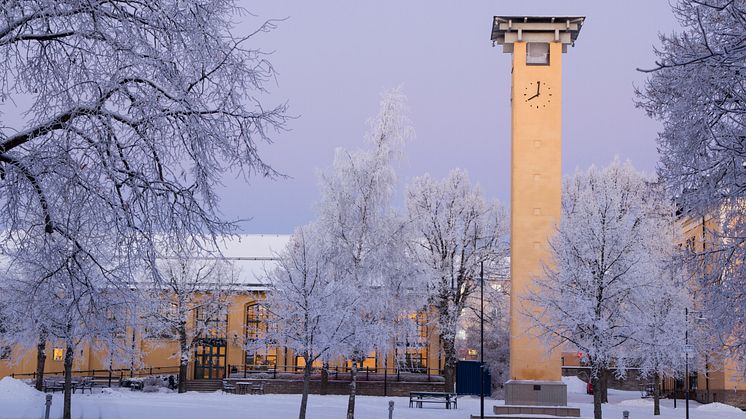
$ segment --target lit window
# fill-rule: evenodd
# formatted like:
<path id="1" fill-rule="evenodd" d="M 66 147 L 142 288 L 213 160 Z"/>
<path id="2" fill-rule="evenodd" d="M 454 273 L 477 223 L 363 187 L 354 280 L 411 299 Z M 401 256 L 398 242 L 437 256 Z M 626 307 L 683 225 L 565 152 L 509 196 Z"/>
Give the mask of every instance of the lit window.
<path id="1" fill-rule="evenodd" d="M 471 356 L 476 356 L 477 354 L 477 350 L 475 349 L 469 349 L 468 351 L 468 355 Z"/>
<path id="2" fill-rule="evenodd" d="M 53 351 L 53 360 L 56 361 L 62 361 L 63 359 L 64 354 L 64 350 L 61 348 L 54 348 Z"/>
<path id="3" fill-rule="evenodd" d="M 526 59 L 527 64 L 545 65 L 549 65 L 549 43 L 541 43 L 531 42 L 527 44 L 527 52 Z"/>

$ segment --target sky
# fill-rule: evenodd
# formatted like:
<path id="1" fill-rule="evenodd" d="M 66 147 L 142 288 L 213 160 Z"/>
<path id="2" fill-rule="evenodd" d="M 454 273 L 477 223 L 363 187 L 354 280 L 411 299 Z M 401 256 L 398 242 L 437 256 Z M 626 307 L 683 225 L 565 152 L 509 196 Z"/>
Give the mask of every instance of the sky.
<path id="1" fill-rule="evenodd" d="M 229 219 L 248 219 L 239 224 L 243 233 L 290 233 L 297 227 L 315 218 L 319 198 L 318 173 L 331 166 L 336 147 L 355 149 L 363 146 L 367 120 L 376 114 L 381 92 L 399 86 L 409 98 L 410 116 L 416 136 L 406 145 L 398 170 L 400 187 L 394 203 L 403 207 L 406 184 L 413 178 L 427 173 L 441 179 L 455 168 L 465 169 L 487 198 L 508 206 L 510 197 L 510 84 L 511 56 L 491 44 L 490 37 L 493 15 L 528 15 L 587 16 L 578 40 L 563 58 L 563 172 L 567 174 L 592 165 L 607 165 L 615 156 L 632 162 L 638 169 L 654 172 L 658 158 L 654 141 L 659 125 L 634 106 L 634 86 L 643 86 L 646 75 L 635 69 L 652 67 L 659 33 L 669 33 L 678 27 L 667 0 L 600 1 L 596 0 L 462 0 L 387 0 L 365 1 L 333 0 L 236 0 L 248 13 L 235 15 L 235 35 L 250 34 L 266 19 L 283 19 L 272 32 L 257 35 L 251 45 L 272 53 L 268 57 L 278 74 L 261 101 L 265 107 L 287 102 L 293 119 L 288 122 L 288 131 L 272 135 L 273 143 L 260 146 L 260 155 L 287 178 L 275 180 L 253 178 L 248 184 L 230 173 L 219 191 L 223 216 Z"/>
<path id="2" fill-rule="evenodd" d="M 400 85 L 407 96 L 416 137 L 405 146 L 405 158 L 397 169 L 401 185 L 395 202 L 403 206 L 404 186 L 414 177 L 427 173 L 439 179 L 456 167 L 466 169 L 472 181 L 479 184 L 485 196 L 507 205 L 510 198 L 510 56 L 489 42 L 493 15 L 586 15 L 586 21 L 574 48 L 569 48 L 563 60 L 563 172 L 567 174 L 592 165 L 607 165 L 615 156 L 630 161 L 639 169 L 653 173 L 658 159 L 655 140 L 659 125 L 634 106 L 634 86 L 642 86 L 646 76 L 635 69 L 652 67 L 659 33 L 669 33 L 678 27 L 666 0 L 596 1 L 545 0 L 527 1 L 479 0 L 459 1 L 407 0 L 347 1 L 257 0 L 239 3 L 253 14 L 237 17 L 236 32 L 248 32 L 266 18 L 285 18 L 274 31 L 262 35 L 254 41 L 272 54 L 269 58 L 278 72 L 276 84 L 269 85 L 271 94 L 263 99 L 269 104 L 287 101 L 295 119 L 289 122 L 290 131 L 273 136 L 274 143 L 261 148 L 262 155 L 289 179 L 277 180 L 254 179 L 249 185 L 227 177 L 221 196 L 224 215 L 231 218 L 252 218 L 241 227 L 249 233 L 287 233 L 314 218 L 319 197 L 318 170 L 330 167 L 336 147 L 361 148 L 367 120 L 376 113 L 381 91 Z"/>

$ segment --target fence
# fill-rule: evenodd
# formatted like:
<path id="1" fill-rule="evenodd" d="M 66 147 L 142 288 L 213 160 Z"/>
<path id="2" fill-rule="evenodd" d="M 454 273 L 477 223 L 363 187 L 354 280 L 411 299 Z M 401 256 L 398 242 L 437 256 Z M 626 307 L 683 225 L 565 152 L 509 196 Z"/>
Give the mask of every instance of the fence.
<path id="1" fill-rule="evenodd" d="M 364 367 L 357 370 L 357 381 L 441 381 L 442 373 L 441 369 L 420 367 L 414 368 L 400 368 Z M 291 365 L 273 366 L 227 365 L 227 376 L 233 378 L 245 378 L 255 374 L 268 374 L 274 379 L 291 376 L 302 375 L 305 367 Z M 329 380 L 344 380 L 351 379 L 351 368 L 347 366 L 331 366 L 326 368 Z M 312 367 L 312 379 L 318 379 L 324 368 Z"/>
<path id="2" fill-rule="evenodd" d="M 102 369 L 80 370 L 72 370 L 72 376 L 79 376 L 92 377 L 102 379 L 108 379 L 110 387 L 113 379 L 121 380 L 126 377 L 132 378 L 163 374 L 178 374 L 179 366 L 173 366 L 153 367 L 134 369 L 126 368 L 116 369 Z M 37 373 L 35 371 L 31 373 L 13 373 L 9 376 L 13 378 L 27 378 L 36 379 Z M 45 371 L 43 375 L 47 376 L 64 375 L 64 371 Z"/>

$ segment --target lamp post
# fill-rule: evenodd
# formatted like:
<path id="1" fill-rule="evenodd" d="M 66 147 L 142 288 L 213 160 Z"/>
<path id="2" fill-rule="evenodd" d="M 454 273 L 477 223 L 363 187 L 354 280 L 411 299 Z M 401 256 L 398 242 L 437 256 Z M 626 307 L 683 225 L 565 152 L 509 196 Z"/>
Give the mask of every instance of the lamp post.
<path id="1" fill-rule="evenodd" d="M 480 264 L 480 419 L 484 419 L 484 281 L 483 260 Z"/>
<path id="2" fill-rule="evenodd" d="M 689 352 L 692 350 L 689 344 L 688 337 L 688 333 L 689 317 L 690 311 L 687 306 L 685 309 L 685 415 L 686 419 L 689 419 L 689 410 L 690 390 L 689 359 Z M 701 311 L 693 311 L 692 309 L 691 313 L 696 313 L 700 315 L 694 319 L 701 321 L 707 319 L 703 316 Z"/>
<path id="3" fill-rule="evenodd" d="M 689 352 L 688 333 L 688 320 L 689 310 L 687 306 L 685 309 L 685 413 L 686 419 L 689 419 L 689 400 L 690 396 L 689 391 L 690 391 L 689 372 L 688 356 Z"/>

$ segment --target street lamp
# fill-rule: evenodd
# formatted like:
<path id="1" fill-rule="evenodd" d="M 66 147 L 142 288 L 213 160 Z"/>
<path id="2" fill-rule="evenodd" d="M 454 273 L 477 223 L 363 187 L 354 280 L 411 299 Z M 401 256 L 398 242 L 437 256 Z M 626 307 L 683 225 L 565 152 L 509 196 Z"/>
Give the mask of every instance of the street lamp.
<path id="1" fill-rule="evenodd" d="M 484 271 L 483 269 L 484 263 L 483 260 L 480 264 L 480 419 L 484 419 Z"/>
<path id="2" fill-rule="evenodd" d="M 689 316 L 690 311 L 687 306 L 685 309 L 685 403 L 686 419 L 689 419 L 689 411 L 690 389 L 689 360 L 689 353 L 693 351 L 689 344 L 688 338 L 688 334 Z M 705 320 L 701 312 L 697 311 L 692 311 L 690 312 L 699 314 L 699 317 L 695 318 L 695 320 Z"/>

